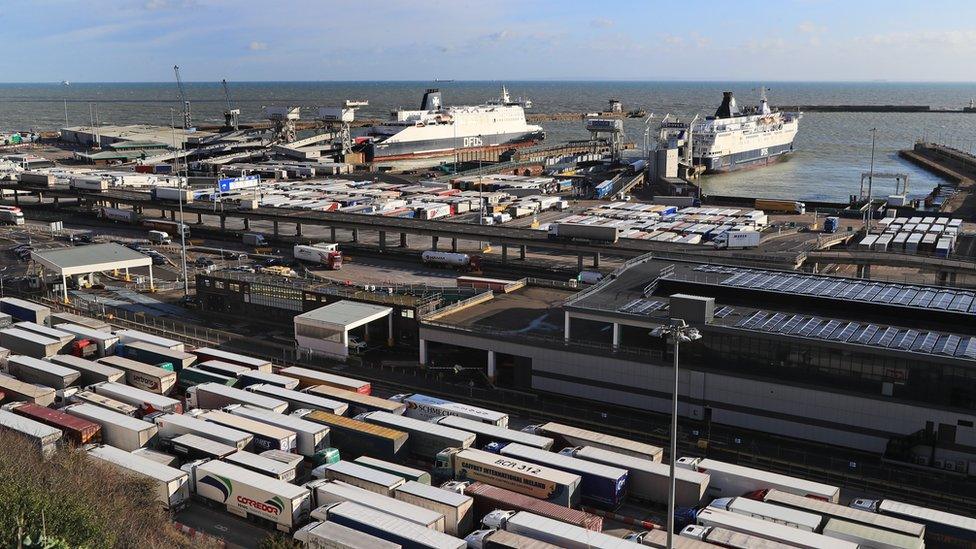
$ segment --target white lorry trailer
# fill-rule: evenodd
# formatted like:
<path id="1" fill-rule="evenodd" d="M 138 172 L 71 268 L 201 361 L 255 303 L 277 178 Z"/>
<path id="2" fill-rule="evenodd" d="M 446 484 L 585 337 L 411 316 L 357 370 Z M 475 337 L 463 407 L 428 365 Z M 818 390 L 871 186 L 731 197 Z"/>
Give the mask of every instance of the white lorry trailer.
<path id="1" fill-rule="evenodd" d="M 315 480 L 304 485 L 313 493 L 313 503 L 315 508 L 345 501 L 351 501 L 369 508 L 395 516 L 416 524 L 442 532 L 445 532 L 445 518 L 443 514 L 432 510 L 394 499 L 341 481 L 327 480 Z M 310 518 L 323 520 L 327 517 L 317 515 L 314 509 Z"/>
<path id="2" fill-rule="evenodd" d="M 675 466 L 709 474 L 710 479 L 707 494 L 714 497 L 733 497 L 764 489 L 776 489 L 802 496 L 811 497 L 834 503 L 839 501 L 840 490 L 838 487 L 780 474 L 704 458 L 681 457 L 676 462 Z"/>
<path id="3" fill-rule="evenodd" d="M 155 424 L 109 410 L 95 405 L 84 403 L 79 403 L 66 406 L 63 411 L 74 416 L 82 418 L 101 425 L 102 443 L 127 451 L 131 451 L 145 446 L 157 435 L 157 428 Z"/>
<path id="4" fill-rule="evenodd" d="M 350 501 L 346 501 L 317 509 L 316 514 L 332 522 L 378 537 L 387 541 L 416 549 L 467 549 L 467 544 L 464 540 L 436 531 L 388 514 L 374 510 Z"/>
<path id="5" fill-rule="evenodd" d="M 120 383 L 106 381 L 89 386 L 89 390 L 117 401 L 137 407 L 142 415 L 157 412 L 167 412 L 181 415 L 183 411 L 183 405 L 179 400 Z"/>
<path id="6" fill-rule="evenodd" d="M 330 446 L 330 432 L 329 427 L 294 416 L 274 413 L 265 409 L 244 405 L 235 404 L 224 407 L 223 411 L 238 416 L 296 433 L 295 450 L 302 456 L 311 457 Z"/>
<path id="7" fill-rule="evenodd" d="M 10 373 L 22 381 L 41 385 L 62 390 L 72 385 L 79 379 L 80 375 L 78 371 L 47 361 L 23 355 L 13 355 L 8 358 L 7 368 Z"/>
<path id="8" fill-rule="evenodd" d="M 327 521 L 313 521 L 296 532 L 293 538 L 309 549 L 400 549 L 402 546 L 348 527 Z"/>
<path id="9" fill-rule="evenodd" d="M 433 461 L 441 450 L 452 447 L 457 448 L 468 448 L 474 443 L 476 438 L 475 434 L 387 412 L 369 412 L 359 415 L 356 419 L 408 433 L 408 446 L 412 454 L 417 458 L 429 461 Z"/>
<path id="10" fill-rule="evenodd" d="M 448 534 L 460 537 L 467 535 L 473 527 L 473 498 L 454 491 L 444 489 L 414 481 L 408 481 L 395 490 L 394 496 L 397 500 L 437 512 L 444 516 L 444 526 L 443 531 Z"/>
<path id="11" fill-rule="evenodd" d="M 242 390 L 211 382 L 189 387 L 186 392 L 186 401 L 188 406 L 192 408 L 211 409 L 218 409 L 231 404 L 242 404 L 255 406 L 269 410 L 276 413 L 283 413 L 288 409 L 288 405 L 285 401 L 249 391 Z"/>
<path id="12" fill-rule="evenodd" d="M 450 401 L 422 394 L 398 394 L 389 399 L 407 405 L 405 416 L 426 421 L 442 416 L 456 416 L 501 427 L 508 427 L 508 414 L 482 408 L 462 403 Z"/>
<path id="13" fill-rule="evenodd" d="M 577 446 L 589 446 L 599 448 L 654 461 L 660 462 L 663 452 L 662 448 L 619 437 L 554 422 L 550 422 L 543 424 L 525 426 L 524 431 L 552 438 L 558 442 L 556 447 Z"/>
<path id="14" fill-rule="evenodd" d="M 160 440 L 166 442 L 185 434 L 194 434 L 242 450 L 250 444 L 253 438 L 251 434 L 188 415 L 182 414 L 159 413 L 145 418 L 156 423 Z"/>
<path id="15" fill-rule="evenodd" d="M 187 473 L 179 469 L 165 465 L 151 459 L 107 445 L 99 445 L 87 449 L 89 456 L 128 472 L 151 479 L 155 483 L 157 500 L 161 502 L 167 509 L 178 511 L 184 507 L 190 496 L 189 477 Z"/>
<path id="16" fill-rule="evenodd" d="M 828 537 L 817 533 L 804 531 L 793 527 L 722 510 L 706 507 L 697 513 L 697 522 L 699 526 L 718 527 L 740 532 L 775 541 L 803 549 L 858 549 L 858 544 Z"/>
<path id="17" fill-rule="evenodd" d="M 445 415 L 428 420 L 433 423 L 476 434 L 476 443 L 477 447 L 483 447 L 493 442 L 507 443 L 512 442 L 546 450 L 550 450 L 554 443 L 553 439 L 513 429 L 453 415 Z"/>
<path id="18" fill-rule="evenodd" d="M 483 523 L 486 527 L 500 529 L 556 545 L 568 549 L 635 549 L 641 546 L 633 542 L 611 535 L 598 532 L 524 511 L 516 511 L 497 510 L 489 513 L 484 517 Z"/>

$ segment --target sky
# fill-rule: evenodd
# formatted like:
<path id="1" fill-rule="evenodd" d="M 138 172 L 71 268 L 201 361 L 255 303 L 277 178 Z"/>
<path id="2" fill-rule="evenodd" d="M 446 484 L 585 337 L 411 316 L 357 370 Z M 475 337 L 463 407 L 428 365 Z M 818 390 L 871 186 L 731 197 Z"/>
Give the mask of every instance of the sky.
<path id="1" fill-rule="evenodd" d="M 0 82 L 171 82 L 173 64 L 178 64 L 186 81 L 211 81 L 221 78 L 236 81 L 403 80 L 564 80 L 969 81 L 976 79 L 976 1 L 830 0 L 683 0 L 360 0 L 353 2 L 315 0 L 0 0 L 0 23 L 7 47 L 0 59 Z"/>

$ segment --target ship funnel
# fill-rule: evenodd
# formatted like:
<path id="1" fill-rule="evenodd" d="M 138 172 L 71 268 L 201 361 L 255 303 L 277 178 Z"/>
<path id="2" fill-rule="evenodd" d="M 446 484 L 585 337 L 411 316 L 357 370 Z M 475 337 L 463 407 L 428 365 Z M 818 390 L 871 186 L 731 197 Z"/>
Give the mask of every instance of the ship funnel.
<path id="1" fill-rule="evenodd" d="M 425 94 L 424 94 L 421 106 L 421 110 L 425 110 L 429 111 L 434 110 L 439 110 L 441 107 L 441 95 L 439 89 L 431 88 L 426 90 Z"/>
<path id="2" fill-rule="evenodd" d="M 731 91 L 723 92 L 723 99 L 722 103 L 715 113 L 715 118 L 719 119 L 732 117 L 740 114 L 735 100 Z"/>

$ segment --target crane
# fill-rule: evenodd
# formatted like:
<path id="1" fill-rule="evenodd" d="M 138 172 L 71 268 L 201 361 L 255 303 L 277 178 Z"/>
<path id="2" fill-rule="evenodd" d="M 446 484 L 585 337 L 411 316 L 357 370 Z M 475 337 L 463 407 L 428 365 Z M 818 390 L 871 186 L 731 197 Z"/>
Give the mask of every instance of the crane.
<path id="1" fill-rule="evenodd" d="M 180 70 L 178 65 L 174 65 L 174 70 L 180 96 L 183 106 L 183 128 L 188 129 L 192 126 L 191 122 L 190 103 L 187 97 L 182 79 L 181 80 Z"/>
<path id="2" fill-rule="evenodd" d="M 228 86 L 226 79 L 221 82 L 225 98 L 226 107 L 224 112 L 225 122 L 225 126 L 235 131 L 239 130 L 239 121 L 240 109 L 232 108 L 231 99 Z"/>

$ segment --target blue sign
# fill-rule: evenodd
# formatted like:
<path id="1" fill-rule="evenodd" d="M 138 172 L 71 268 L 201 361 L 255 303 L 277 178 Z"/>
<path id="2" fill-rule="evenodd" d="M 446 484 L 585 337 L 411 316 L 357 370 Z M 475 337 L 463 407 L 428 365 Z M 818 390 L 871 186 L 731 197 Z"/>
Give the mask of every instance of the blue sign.
<path id="1" fill-rule="evenodd" d="M 250 175 L 242 177 L 220 179 L 218 182 L 218 190 L 223 193 L 246 188 L 252 188 L 258 186 L 260 182 L 260 175 Z"/>

